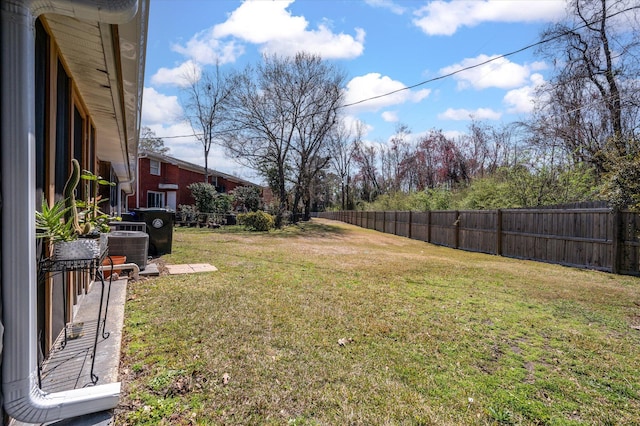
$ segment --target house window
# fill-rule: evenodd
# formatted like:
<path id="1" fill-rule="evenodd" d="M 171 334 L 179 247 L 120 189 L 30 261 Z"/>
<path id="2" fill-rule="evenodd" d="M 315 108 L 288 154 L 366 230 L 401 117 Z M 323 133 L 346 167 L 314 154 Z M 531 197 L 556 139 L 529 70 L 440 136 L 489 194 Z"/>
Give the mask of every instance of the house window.
<path id="1" fill-rule="evenodd" d="M 70 151 L 70 128 L 71 120 L 70 116 L 71 94 L 71 84 L 62 63 L 58 59 L 57 72 L 56 114 L 55 157 L 56 161 L 55 174 L 55 190 L 56 194 L 62 195 L 65 183 L 69 175 L 71 154 Z"/>
<path id="2" fill-rule="evenodd" d="M 74 105 L 73 112 L 73 156 L 79 163 L 82 168 L 86 169 L 83 155 L 85 127 L 85 121 L 84 117 L 76 105 Z M 76 196 L 83 200 L 87 200 L 89 197 L 88 190 L 89 185 L 81 184 L 77 193 Z"/>
<path id="3" fill-rule="evenodd" d="M 150 174 L 153 175 L 157 175 L 157 176 L 161 175 L 161 170 L 160 161 L 156 160 L 150 159 Z"/>
<path id="4" fill-rule="evenodd" d="M 151 208 L 152 207 L 157 207 L 161 208 L 164 207 L 164 193 L 162 192 L 148 191 L 147 194 L 147 207 Z"/>
<path id="5" fill-rule="evenodd" d="M 96 130 L 92 123 L 90 126 L 89 132 L 88 151 L 89 149 L 88 156 L 88 161 L 87 168 L 90 172 L 95 173 L 96 169 L 95 161 L 96 159 L 95 155 L 96 151 Z"/>

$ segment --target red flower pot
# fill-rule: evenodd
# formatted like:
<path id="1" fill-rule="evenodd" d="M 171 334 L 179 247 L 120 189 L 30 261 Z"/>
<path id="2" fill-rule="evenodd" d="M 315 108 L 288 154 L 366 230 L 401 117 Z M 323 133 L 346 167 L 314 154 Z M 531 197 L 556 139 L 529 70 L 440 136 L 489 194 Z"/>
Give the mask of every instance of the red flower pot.
<path id="1" fill-rule="evenodd" d="M 104 260 L 102 264 L 103 266 L 103 275 L 105 279 L 110 277 L 111 275 L 111 264 L 116 265 L 120 265 L 126 263 L 126 256 L 110 256 Z M 109 257 L 111 259 L 111 263 L 109 259 Z"/>

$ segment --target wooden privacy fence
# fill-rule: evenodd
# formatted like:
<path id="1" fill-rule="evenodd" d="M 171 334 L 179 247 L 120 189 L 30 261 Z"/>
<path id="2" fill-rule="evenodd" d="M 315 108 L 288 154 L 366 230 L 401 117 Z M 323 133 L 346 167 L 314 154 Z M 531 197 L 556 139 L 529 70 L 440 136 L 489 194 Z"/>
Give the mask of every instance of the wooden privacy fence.
<path id="1" fill-rule="evenodd" d="M 422 212 L 400 211 L 345 211 L 316 213 L 318 217 L 342 221 L 362 227 L 458 249 L 499 255 L 507 257 L 532 260 L 630 275 L 640 275 L 639 251 L 640 243 L 640 214 L 628 211 L 619 211 L 606 208 L 583 208 L 579 209 L 510 209 L 467 211 L 430 211 Z"/>

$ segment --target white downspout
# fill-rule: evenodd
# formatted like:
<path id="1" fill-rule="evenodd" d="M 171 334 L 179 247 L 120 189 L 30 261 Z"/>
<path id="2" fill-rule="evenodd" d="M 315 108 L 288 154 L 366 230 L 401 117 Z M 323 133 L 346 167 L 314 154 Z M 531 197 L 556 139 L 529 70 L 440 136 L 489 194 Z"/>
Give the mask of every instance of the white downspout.
<path id="1" fill-rule="evenodd" d="M 135 193 L 136 197 L 136 204 L 135 208 L 137 209 L 140 208 L 140 181 L 139 177 L 140 164 L 141 158 L 145 158 L 148 156 L 145 150 L 142 153 L 138 152 L 137 160 L 136 175 L 137 173 L 136 185 L 136 189 Z"/>
<path id="2" fill-rule="evenodd" d="M 136 178 L 118 183 L 117 189 L 118 191 L 118 199 L 117 214 L 118 216 L 122 216 L 123 199 L 123 196 L 121 188 L 122 185 L 130 184 L 134 183 L 135 179 Z M 125 193 L 126 198 L 127 197 L 135 195 L 136 192 L 137 191 L 133 190 L 128 193 Z"/>
<path id="3" fill-rule="evenodd" d="M 35 19 L 39 14 L 52 13 L 115 24 L 127 22 L 137 14 L 138 0 L 0 0 L 1 80 L 0 135 L 2 186 L 2 264 L 3 318 L 5 323 L 2 368 L 2 386 L 5 411 L 12 417 L 23 422 L 38 423 L 49 422 L 113 408 L 117 405 L 120 391 L 120 382 L 61 392 L 47 393 L 39 389 L 37 377 L 36 299 L 37 292 L 35 232 L 35 179 L 33 166 L 35 162 L 35 99 L 34 66 L 35 61 L 34 28 Z"/>

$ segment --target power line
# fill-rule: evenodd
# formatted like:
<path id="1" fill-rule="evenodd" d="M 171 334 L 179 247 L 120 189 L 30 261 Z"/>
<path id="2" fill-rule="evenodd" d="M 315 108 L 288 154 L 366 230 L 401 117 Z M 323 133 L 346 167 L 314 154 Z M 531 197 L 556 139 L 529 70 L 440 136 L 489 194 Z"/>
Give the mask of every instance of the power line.
<path id="1" fill-rule="evenodd" d="M 340 108 L 344 108 L 356 105 L 392 95 L 406 90 L 410 90 L 417 87 L 453 76 L 460 73 L 482 66 L 500 59 L 515 55 L 529 49 L 555 40 L 566 36 L 575 31 L 585 28 L 592 24 L 598 22 L 605 18 L 600 18 L 592 22 L 587 23 L 563 32 L 562 33 L 550 38 L 541 40 L 537 42 L 507 53 L 499 55 L 474 65 L 467 66 L 458 70 L 436 77 L 424 81 L 383 94 L 370 97 L 365 99 L 341 106 Z M 607 19 L 611 18 L 623 13 L 636 9 L 640 9 L 640 6 L 628 8 L 608 16 Z"/>
<path id="2" fill-rule="evenodd" d="M 605 17 L 586 23 L 565 31 L 550 38 L 544 39 L 507 53 L 495 56 L 491 58 L 476 64 L 467 66 L 455 71 L 443 75 L 419 82 L 415 84 L 398 89 L 378 95 L 369 97 L 358 101 L 336 107 L 335 109 L 342 109 L 393 95 L 397 93 L 416 88 L 430 83 L 448 78 L 453 76 L 488 64 L 497 60 L 512 56 L 532 48 L 558 39 L 566 36 L 578 30 L 586 28 L 590 25 L 602 21 Z M 622 10 L 610 15 L 606 15 L 606 20 L 616 16 L 633 10 L 640 9 L 640 6 L 634 6 Z M 162 137 L 158 136 L 163 139 L 171 139 L 197 137 L 202 135 L 194 133 L 193 135 L 178 135 Z M 218 134 L 226 133 L 230 131 L 234 131 L 234 129 L 230 129 L 220 132 L 214 132 Z"/>

